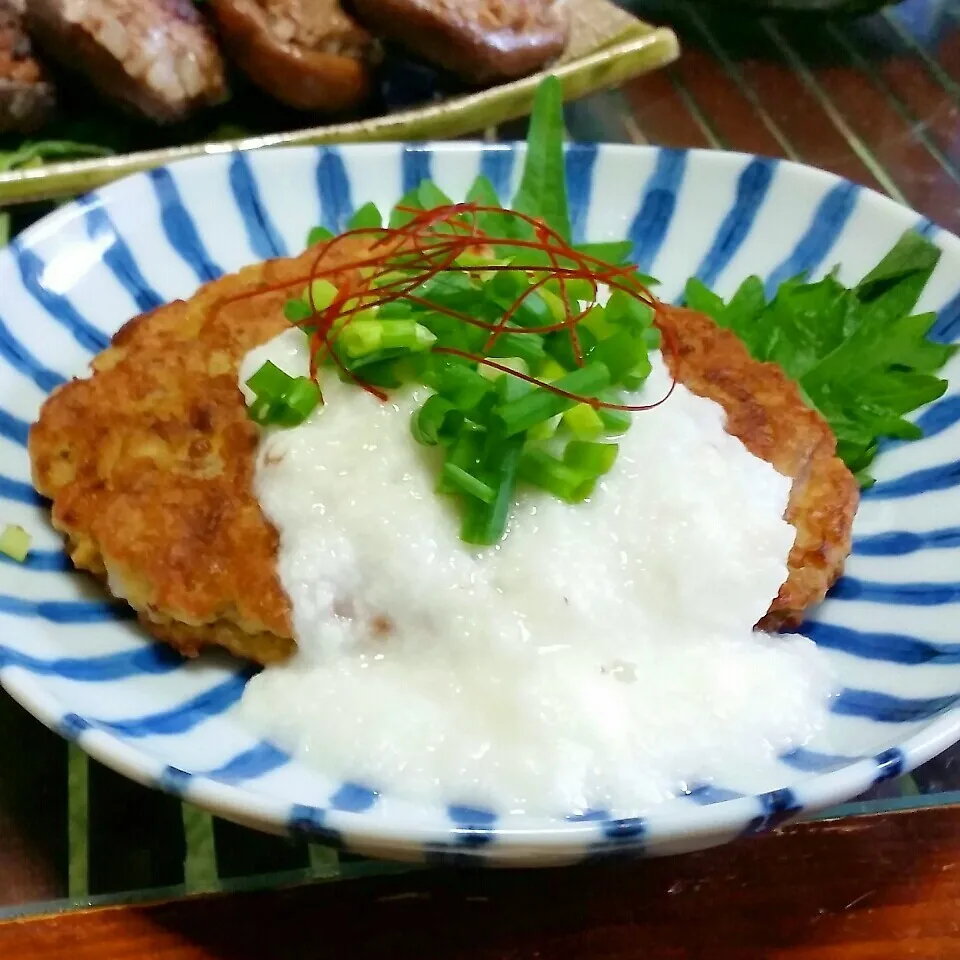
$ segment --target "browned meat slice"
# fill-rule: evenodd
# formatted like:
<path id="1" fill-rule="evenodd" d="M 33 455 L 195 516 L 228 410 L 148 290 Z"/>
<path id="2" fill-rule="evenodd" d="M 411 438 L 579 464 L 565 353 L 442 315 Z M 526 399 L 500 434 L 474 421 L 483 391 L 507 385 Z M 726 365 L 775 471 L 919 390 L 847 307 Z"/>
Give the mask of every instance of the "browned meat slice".
<path id="1" fill-rule="evenodd" d="M 28 28 L 39 44 L 69 68 L 83 71 L 103 94 L 160 123 L 179 121 L 198 109 L 222 101 L 226 95 L 223 62 L 213 37 L 190 0 L 28 0 L 26 15 Z"/>
<path id="2" fill-rule="evenodd" d="M 249 76 L 253 82 L 284 103 L 296 109 L 329 112 L 349 110 L 362 102 L 371 90 L 370 64 L 374 48 L 372 37 L 345 13 L 337 0 L 209 0 L 228 54 Z"/>
<path id="3" fill-rule="evenodd" d="M 34 57 L 30 41 L 25 32 L 19 6 L 14 0 L 0 0 L 0 133 L 12 132 L 29 133 L 40 127 L 54 108 L 54 91 L 41 66 Z"/>
<path id="4" fill-rule="evenodd" d="M 569 25 L 560 0 L 353 0 L 357 15 L 373 30 L 399 42 L 420 56 L 445 68 L 468 82 L 481 84 L 517 78 L 534 72 L 563 52 Z"/>

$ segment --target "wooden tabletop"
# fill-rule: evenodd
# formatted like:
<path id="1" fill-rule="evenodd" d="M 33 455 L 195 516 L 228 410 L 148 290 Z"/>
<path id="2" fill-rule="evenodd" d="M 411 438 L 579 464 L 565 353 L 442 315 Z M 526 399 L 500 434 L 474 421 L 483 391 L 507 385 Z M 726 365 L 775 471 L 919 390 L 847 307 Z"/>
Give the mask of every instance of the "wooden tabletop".
<path id="1" fill-rule="evenodd" d="M 402 958 L 457 960 L 884 960 L 955 960 L 960 954 L 960 808 L 938 809 L 793 826 L 748 842 L 666 860 L 609 862 L 565 870 L 512 872 L 446 870 L 254 893 L 200 897 L 150 905 L 114 908 L 0 924 L 0 956 L 29 960 L 292 960 L 347 956 L 353 960 L 398 960 Z"/>
<path id="2" fill-rule="evenodd" d="M 385 866 L 263 835 L 217 820 L 171 797 L 146 790 L 89 761 L 0 695 L 0 912 L 15 918 L 0 924 L 0 958 L 269 958 L 308 956 L 490 958 L 677 958 L 818 960 L 876 958 L 960 958 L 960 809 L 944 805 L 960 798 L 960 750 L 955 749 L 868 797 L 860 811 L 900 806 L 909 812 L 807 823 L 731 847 L 663 862 L 620 862 L 550 873 L 389 872 Z M 960 0 L 911 0 L 860 20 L 782 19 L 734 15 L 719 1 L 625 3 L 641 17 L 675 27 L 684 52 L 676 65 L 568 107 L 568 124 L 573 138 L 743 150 L 815 164 L 888 194 L 956 232 L 960 225 Z M 161 901 L 156 905 L 76 909 L 87 904 L 111 904 L 125 898 Z M 490 136 L 523 137 L 524 124 L 511 124 Z"/>

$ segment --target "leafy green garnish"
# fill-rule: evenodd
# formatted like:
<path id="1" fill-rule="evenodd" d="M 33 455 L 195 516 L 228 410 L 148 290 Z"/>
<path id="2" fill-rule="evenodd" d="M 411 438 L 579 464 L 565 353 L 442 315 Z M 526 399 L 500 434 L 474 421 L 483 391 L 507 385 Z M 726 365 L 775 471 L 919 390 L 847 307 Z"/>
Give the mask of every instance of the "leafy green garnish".
<path id="1" fill-rule="evenodd" d="M 958 349 L 927 338 L 936 315 L 911 313 L 938 262 L 941 250 L 915 231 L 907 231 L 884 259 L 853 288 L 844 287 L 833 273 L 814 283 L 799 275 L 783 283 L 769 302 L 759 277 L 749 277 L 727 303 L 694 278 L 686 286 L 686 303 L 737 334 L 757 360 L 777 362 L 799 385 L 807 401 L 824 416 L 838 437 L 838 454 L 865 486 L 872 482 L 867 470 L 876 455 L 881 438 L 917 439 L 922 433 L 905 415 L 942 395 L 948 384 L 935 375 Z"/>

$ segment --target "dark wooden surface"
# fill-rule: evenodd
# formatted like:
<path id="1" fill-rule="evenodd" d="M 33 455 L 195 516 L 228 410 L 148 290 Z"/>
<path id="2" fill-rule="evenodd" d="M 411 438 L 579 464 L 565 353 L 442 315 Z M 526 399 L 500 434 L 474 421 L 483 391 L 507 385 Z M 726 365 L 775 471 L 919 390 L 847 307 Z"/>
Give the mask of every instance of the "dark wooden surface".
<path id="1" fill-rule="evenodd" d="M 307 890 L 110 913 L 0 927 L 0 958 L 43 956 L 274 957 L 264 936 L 295 921 L 313 949 L 370 955 L 477 957 L 942 957 L 959 958 L 960 893 L 952 872 L 960 856 L 960 814 L 941 811 L 792 829 L 777 837 L 668 863 L 619 865 L 525 878 L 439 874 L 337 884 Z M 684 54 L 675 66 L 568 107 L 568 124 L 573 138 L 743 150 L 813 163 L 902 200 L 950 230 L 960 231 L 960 0 L 911 0 L 861 20 L 774 19 L 732 15 L 720 3 L 623 2 L 646 19 L 671 24 L 680 36 Z M 319 877 L 377 874 L 382 867 L 234 827 L 124 780 L 81 756 L 0 695 L 0 913 L 141 895 L 172 897 L 244 884 L 265 887 Z M 868 798 L 868 805 L 948 802 L 960 788 L 960 750 L 954 749 Z M 512 124 L 497 133 L 504 138 L 524 136 L 524 124 Z M 43 210 L 17 211 L 19 225 Z M 56 953 L 73 942 L 80 953 Z"/>
<path id="2" fill-rule="evenodd" d="M 960 808 L 935 808 L 926 811 L 807 824 L 714 850 L 666 860 L 611 862 L 573 869 L 529 872 L 430 872 L 254 893 L 191 898 L 162 904 L 114 908 L 0 923 L 0 956 L 28 960 L 292 960 L 339 957 L 361 960 L 404 958 L 458 960 L 860 960 L 955 960 L 960 954 Z"/>

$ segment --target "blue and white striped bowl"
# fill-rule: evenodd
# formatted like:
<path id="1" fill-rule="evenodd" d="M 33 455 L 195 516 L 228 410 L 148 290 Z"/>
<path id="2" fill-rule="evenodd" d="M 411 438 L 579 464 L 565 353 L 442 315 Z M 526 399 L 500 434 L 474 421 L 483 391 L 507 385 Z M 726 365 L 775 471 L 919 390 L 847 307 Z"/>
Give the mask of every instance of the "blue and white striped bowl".
<path id="1" fill-rule="evenodd" d="M 337 842 L 356 852 L 399 858 L 529 865 L 566 863 L 624 848 L 657 855 L 695 849 L 771 828 L 799 812 L 839 802 L 930 758 L 960 737 L 960 549 L 960 387 L 919 414 L 925 440 L 887 448 L 876 465 L 878 483 L 862 501 L 848 573 L 805 628 L 832 657 L 844 685 L 827 730 L 817 741 L 782 757 L 780 781 L 762 796 L 742 795 L 734 782 L 691 785 L 689 794 L 625 821 L 597 813 L 540 820 L 454 806 L 426 808 L 354 784 L 335 783 L 249 735 L 233 718 L 249 670 L 216 654 L 191 663 L 148 641 L 119 609 L 72 571 L 29 480 L 26 433 L 47 393 L 83 368 L 125 319 L 172 299 L 189 296 L 200 283 L 264 257 L 296 252 L 313 224 L 340 230 L 353 208 L 370 199 L 386 209 L 424 175 L 458 198 L 481 169 L 508 197 L 517 178 L 522 148 L 463 144 L 385 145 L 218 154 L 131 178 L 63 208 L 22 235 L 0 257 L 0 521 L 21 523 L 36 536 L 28 564 L 0 566 L 0 681 L 26 708 L 105 763 L 145 784 L 176 792 L 225 817 L 270 831 L 289 831 Z M 661 278 L 664 297 L 677 297 L 692 273 L 727 295 L 750 272 L 766 277 L 770 287 L 802 269 L 818 275 L 840 262 L 842 279 L 851 282 L 879 260 L 906 227 L 918 226 L 941 246 L 944 254 L 920 307 L 938 312 L 936 337 L 950 341 L 960 328 L 960 241 L 887 199 L 821 172 L 790 163 L 734 154 L 586 145 L 571 147 L 566 158 L 575 230 L 581 239 L 632 239 L 640 268 Z"/>

